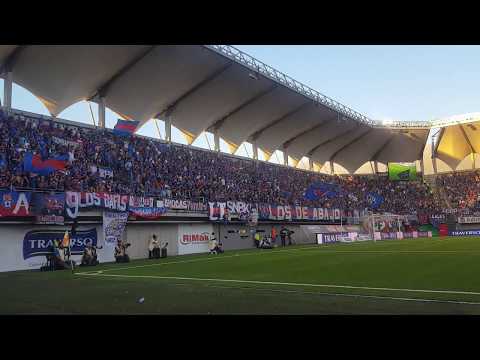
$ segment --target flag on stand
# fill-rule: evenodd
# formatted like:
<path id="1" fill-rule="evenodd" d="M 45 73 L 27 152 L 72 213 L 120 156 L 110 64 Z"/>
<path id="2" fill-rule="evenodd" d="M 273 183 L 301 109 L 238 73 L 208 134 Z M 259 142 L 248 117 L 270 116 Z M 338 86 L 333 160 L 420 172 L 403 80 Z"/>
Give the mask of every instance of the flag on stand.
<path id="1" fill-rule="evenodd" d="M 114 131 L 113 131 L 115 135 L 123 136 L 127 136 L 132 135 L 135 131 L 139 123 L 139 121 L 133 120 L 126 120 L 118 119 L 117 123 L 114 128 Z"/>
<path id="2" fill-rule="evenodd" d="M 376 209 L 384 202 L 384 197 L 381 195 L 375 192 L 369 192 L 367 195 L 367 201 L 371 208 Z"/>
<path id="3" fill-rule="evenodd" d="M 37 173 L 43 176 L 47 176 L 52 173 L 58 170 L 64 170 L 68 162 L 68 155 L 63 155 L 43 160 L 39 154 L 26 153 L 24 157 L 23 163 L 23 167 L 25 172 Z"/>
<path id="4" fill-rule="evenodd" d="M 339 189 L 337 185 L 333 184 L 326 183 L 320 182 L 316 182 L 309 186 L 305 193 L 304 197 L 309 200 L 317 200 L 323 198 L 333 198 L 337 196 Z"/>

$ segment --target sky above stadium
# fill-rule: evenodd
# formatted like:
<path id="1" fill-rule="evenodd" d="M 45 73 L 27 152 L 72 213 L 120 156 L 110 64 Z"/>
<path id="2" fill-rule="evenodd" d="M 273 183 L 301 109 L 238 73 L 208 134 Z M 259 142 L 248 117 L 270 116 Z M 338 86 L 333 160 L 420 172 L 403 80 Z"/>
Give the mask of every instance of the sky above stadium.
<path id="1" fill-rule="evenodd" d="M 480 46 L 317 46 L 241 45 L 236 47 L 301 82 L 369 117 L 378 120 L 421 121 L 461 114 L 480 111 L 480 71 L 478 67 L 480 60 Z M 33 96 L 27 91 L 18 86 L 14 86 L 12 107 L 48 115 L 46 108 Z M 62 112 L 59 117 L 87 123 L 93 123 L 88 103 L 82 102 L 74 105 Z M 139 134 L 158 137 L 158 130 L 151 121 L 140 130 Z M 199 138 L 194 144 L 203 147 L 213 147 L 213 136 L 207 135 Z M 107 110 L 107 127 L 113 127 L 118 116 Z M 179 131 L 174 130 L 172 134 L 174 142 L 186 143 Z M 238 155 L 251 155 L 251 147 L 239 148 Z M 91 104 L 95 121 L 98 121 L 96 104 Z M 0 94 L 3 100 L 3 81 L 0 79 Z M 161 132 L 164 137 L 163 123 L 159 122 Z M 221 143 L 222 150 L 226 150 L 226 144 Z"/>

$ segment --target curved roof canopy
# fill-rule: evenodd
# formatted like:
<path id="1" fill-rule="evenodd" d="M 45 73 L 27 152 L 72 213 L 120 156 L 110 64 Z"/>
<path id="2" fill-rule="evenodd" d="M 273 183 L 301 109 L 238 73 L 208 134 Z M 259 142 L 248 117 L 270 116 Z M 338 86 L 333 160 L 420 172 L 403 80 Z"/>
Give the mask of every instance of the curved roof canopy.
<path id="1" fill-rule="evenodd" d="M 245 141 L 254 143 L 269 154 L 278 149 L 287 151 L 289 156 L 298 159 L 308 156 L 321 165 L 330 160 L 339 164 L 352 173 L 367 161 L 388 162 L 392 161 L 405 162 L 421 159 L 429 129 L 424 123 L 410 128 L 386 127 L 294 80 L 233 47 L 217 45 L 168 45 L 118 45 L 4 46 L 0 47 L 0 74 L 11 72 L 14 81 L 36 95 L 54 116 L 80 100 L 97 101 L 103 97 L 105 105 L 125 118 L 140 120 L 141 125 L 152 118 L 164 118 L 169 116 L 173 124 L 193 139 L 204 131 L 216 132 L 235 148 Z"/>
<path id="2" fill-rule="evenodd" d="M 449 122 L 451 125 L 441 128 L 438 137 L 434 151 L 434 156 L 442 160 L 454 170 L 466 156 L 473 154 L 480 154 L 480 113 L 471 113 L 469 114 L 460 115 L 444 120 Z"/>

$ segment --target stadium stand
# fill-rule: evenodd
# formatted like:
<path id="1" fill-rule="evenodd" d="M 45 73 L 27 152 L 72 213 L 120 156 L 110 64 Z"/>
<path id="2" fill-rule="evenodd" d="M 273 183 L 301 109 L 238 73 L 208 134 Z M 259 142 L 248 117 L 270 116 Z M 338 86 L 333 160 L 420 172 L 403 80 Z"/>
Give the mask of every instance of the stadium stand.
<path id="1" fill-rule="evenodd" d="M 366 195 L 373 192 L 384 199 L 375 210 L 381 212 L 391 212 L 401 214 L 414 214 L 418 211 L 435 212 L 435 201 L 427 184 L 418 181 L 408 182 L 392 182 L 385 176 L 330 176 L 247 159 L 234 158 L 217 152 L 199 150 L 136 136 L 126 138 L 117 136 L 110 130 L 66 125 L 36 118 L 14 115 L 7 116 L 0 113 L 0 187 L 20 190 L 101 192 L 155 196 L 181 200 L 214 201 L 236 201 L 314 206 L 328 208 L 336 207 L 352 211 L 372 208 Z M 42 160 L 65 157 L 68 161 L 64 169 L 44 175 L 29 171 L 24 167 L 27 153 L 39 155 Z M 304 195 L 308 187 L 314 182 L 324 182 L 336 185 L 336 197 L 308 200 Z"/>
<path id="2" fill-rule="evenodd" d="M 474 171 L 455 172 L 446 174 L 439 174 L 436 178 L 437 187 L 438 186 L 442 187 L 449 203 L 452 208 L 459 209 L 465 209 L 480 210 L 480 204 L 478 196 L 480 189 L 480 172 L 476 170 Z"/>

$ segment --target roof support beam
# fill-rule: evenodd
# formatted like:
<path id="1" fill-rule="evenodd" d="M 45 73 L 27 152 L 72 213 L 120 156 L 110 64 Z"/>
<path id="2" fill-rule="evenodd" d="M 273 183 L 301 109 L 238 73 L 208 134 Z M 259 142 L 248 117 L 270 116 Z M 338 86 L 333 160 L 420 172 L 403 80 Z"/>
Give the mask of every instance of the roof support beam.
<path id="1" fill-rule="evenodd" d="M 165 125 L 165 139 L 169 144 L 171 141 L 171 134 L 172 126 L 171 117 L 168 115 L 165 119 L 164 123 Z"/>
<path id="2" fill-rule="evenodd" d="M 278 87 L 278 84 L 274 84 L 268 88 L 264 91 L 256 95 L 244 102 L 228 113 L 226 115 L 222 116 L 211 125 L 209 127 L 206 131 L 210 131 L 219 130 L 227 119 L 236 113 L 240 111 L 249 105 L 253 103 L 261 98 L 266 95 L 270 93 Z"/>
<path id="3" fill-rule="evenodd" d="M 7 71 L 4 78 L 4 96 L 3 103 L 5 108 L 9 110 L 11 109 L 12 91 L 13 81 L 12 77 L 12 73 L 11 71 Z"/>
<path id="4" fill-rule="evenodd" d="M 223 73 L 233 65 L 233 62 L 229 62 L 228 64 L 216 70 L 198 83 L 179 97 L 169 105 L 158 113 L 154 118 L 159 118 L 165 114 L 171 114 L 179 103 L 184 100 L 199 89 Z"/>
<path id="5" fill-rule="evenodd" d="M 425 142 L 422 146 L 418 156 L 418 160 L 419 158 L 421 162 L 422 161 L 423 164 L 424 150 L 426 146 L 426 140 Z"/>
<path id="6" fill-rule="evenodd" d="M 285 148 L 283 148 L 283 158 L 284 162 L 283 160 L 285 166 L 288 166 L 288 150 Z"/>
<path id="7" fill-rule="evenodd" d="M 314 152 L 320 148 L 320 147 L 328 144 L 344 136 L 352 131 L 353 131 L 359 128 L 360 125 L 359 124 L 355 126 L 355 127 L 343 132 L 338 135 L 323 142 L 317 145 L 307 152 L 308 157 L 309 156 L 312 156 Z"/>
<path id="8" fill-rule="evenodd" d="M 250 141 L 253 141 L 259 138 L 260 135 L 269 128 L 273 126 L 287 118 L 301 111 L 306 107 L 311 104 L 314 104 L 310 101 L 307 101 L 298 107 L 292 110 L 278 118 L 274 120 L 253 134 L 249 136 Z"/>
<path id="9" fill-rule="evenodd" d="M 214 150 L 218 152 L 220 151 L 220 137 L 218 131 L 215 131 L 214 134 Z"/>
<path id="10" fill-rule="evenodd" d="M 343 151 L 349 147 L 353 144 L 360 140 L 374 130 L 371 128 L 367 130 L 367 131 L 356 137 L 351 141 L 346 144 L 339 149 L 330 157 L 329 161 L 332 162 L 333 162 L 335 158 L 339 153 Z"/>
<path id="11" fill-rule="evenodd" d="M 440 132 L 440 136 L 439 134 L 438 139 L 436 145 L 433 147 L 432 145 L 432 159 L 435 158 L 436 158 L 438 148 L 443 137 L 445 130 L 445 128 L 441 128 L 439 132 Z M 432 144 L 433 142 L 433 136 L 432 138 Z"/>
<path id="12" fill-rule="evenodd" d="M 253 158 L 254 160 L 258 160 L 258 147 L 256 141 L 252 143 L 253 154 Z"/>
<path id="13" fill-rule="evenodd" d="M 105 128 L 105 112 L 106 114 L 105 107 L 105 101 L 104 97 L 100 97 L 98 104 L 98 119 L 99 127 L 101 128 Z"/>
<path id="14" fill-rule="evenodd" d="M 138 63 L 142 60 L 156 48 L 156 45 L 153 45 L 136 57 L 129 62 L 123 67 L 119 70 L 103 84 L 97 90 L 88 100 L 91 101 L 96 97 L 106 97 L 109 89 L 115 81 L 119 79 L 123 75 L 126 73 Z"/>

